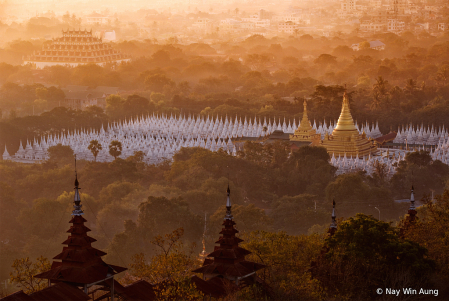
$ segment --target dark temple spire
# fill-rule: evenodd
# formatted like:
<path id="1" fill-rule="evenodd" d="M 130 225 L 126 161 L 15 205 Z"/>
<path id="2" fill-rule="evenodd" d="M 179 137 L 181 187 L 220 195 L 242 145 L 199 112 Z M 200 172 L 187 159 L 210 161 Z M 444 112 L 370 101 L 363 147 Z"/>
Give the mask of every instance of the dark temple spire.
<path id="1" fill-rule="evenodd" d="M 226 211 L 225 219 L 230 220 L 232 220 L 233 216 L 232 217 L 231 206 L 232 208 L 230 197 L 230 190 L 229 185 L 228 183 L 227 194 Z"/>

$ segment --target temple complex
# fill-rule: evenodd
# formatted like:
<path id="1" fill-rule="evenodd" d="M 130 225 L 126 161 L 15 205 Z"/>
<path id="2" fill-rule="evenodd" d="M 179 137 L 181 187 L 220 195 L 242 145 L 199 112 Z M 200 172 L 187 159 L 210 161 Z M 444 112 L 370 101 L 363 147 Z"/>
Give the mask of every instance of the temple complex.
<path id="1" fill-rule="evenodd" d="M 308 121 L 307 110 L 307 104 L 305 100 L 304 103 L 304 108 L 303 117 L 300 123 L 300 126 L 295 130 L 294 134 L 289 136 L 290 137 L 290 141 L 298 141 L 311 142 L 311 146 L 315 146 L 319 145 L 321 136 L 320 134 L 317 134 L 316 129 L 313 128 L 309 120 Z"/>
<path id="2" fill-rule="evenodd" d="M 343 96 L 343 103 L 341 113 L 336 126 L 331 135 L 326 134 L 320 145 L 326 148 L 329 154 L 334 154 L 335 156 L 360 157 L 367 156 L 373 153 L 377 150 L 377 146 L 373 142 L 367 138 L 365 133 L 360 134 L 354 123 L 354 121 L 350 112 L 348 95 L 347 97 L 346 91 Z"/>
<path id="3" fill-rule="evenodd" d="M 113 49 L 111 45 L 103 43 L 102 40 L 92 35 L 92 31 L 82 30 L 74 31 L 62 31 L 63 36 L 52 40 L 50 44 L 44 44 L 42 51 L 36 51 L 31 55 L 23 58 L 25 64 L 33 64 L 39 69 L 49 66 L 59 65 L 76 66 L 80 64 L 87 64 L 91 63 L 101 65 L 108 63 L 119 63 L 129 61 L 130 57 L 120 53 L 119 51 Z"/>
<path id="4" fill-rule="evenodd" d="M 222 235 L 217 242 L 220 245 L 215 247 L 214 251 L 207 256 L 203 263 L 202 267 L 195 270 L 192 272 L 204 274 L 202 279 L 194 275 L 191 279 L 196 285 L 197 289 L 207 296 L 217 298 L 221 298 L 248 285 L 255 284 L 261 284 L 263 283 L 257 276 L 255 272 L 265 267 L 265 265 L 245 260 L 245 256 L 252 253 L 238 245 L 242 240 L 235 235 L 240 232 L 233 226 L 236 224 L 233 220 L 231 209 L 230 190 L 228 185 L 227 193 L 226 214 L 223 223 L 224 227 L 220 233 Z"/>

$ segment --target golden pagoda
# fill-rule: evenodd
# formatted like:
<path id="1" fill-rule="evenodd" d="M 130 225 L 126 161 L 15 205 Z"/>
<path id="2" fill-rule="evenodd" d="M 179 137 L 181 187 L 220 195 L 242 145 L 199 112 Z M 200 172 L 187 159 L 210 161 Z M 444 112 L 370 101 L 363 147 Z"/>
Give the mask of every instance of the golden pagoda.
<path id="1" fill-rule="evenodd" d="M 325 139 L 321 142 L 321 146 L 325 147 L 329 154 L 337 156 L 340 155 L 350 157 L 360 157 L 371 154 L 377 150 L 377 147 L 372 139 L 367 139 L 365 133 L 360 134 L 354 123 L 352 116 L 350 112 L 348 96 L 347 96 L 346 91 L 343 96 L 343 103 L 341 113 L 337 123 L 337 125 L 330 136 L 326 134 Z"/>
<path id="2" fill-rule="evenodd" d="M 307 115 L 307 104 L 305 100 L 304 103 L 304 108 L 303 117 L 300 123 L 300 126 L 295 130 L 294 134 L 290 135 L 290 141 L 298 141 L 311 142 L 311 145 L 318 145 L 320 142 L 321 135 L 316 133 L 316 130 L 312 127 Z"/>

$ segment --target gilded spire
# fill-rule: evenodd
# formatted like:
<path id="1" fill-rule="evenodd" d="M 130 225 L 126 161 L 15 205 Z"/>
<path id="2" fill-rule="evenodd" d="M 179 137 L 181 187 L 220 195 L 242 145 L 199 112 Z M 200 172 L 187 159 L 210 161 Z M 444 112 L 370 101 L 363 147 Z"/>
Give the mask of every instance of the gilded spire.
<path id="1" fill-rule="evenodd" d="M 357 131 L 358 134 L 358 132 L 357 128 L 355 126 L 354 121 L 350 112 L 349 103 L 349 99 L 347 94 L 345 90 L 343 97 L 343 103 L 341 113 L 337 123 L 337 126 L 334 131 Z"/>
<path id="2" fill-rule="evenodd" d="M 303 118 L 301 122 L 301 125 L 309 125 L 310 127 L 310 123 L 308 119 L 307 110 L 307 103 L 305 99 L 304 101 L 304 107 Z"/>

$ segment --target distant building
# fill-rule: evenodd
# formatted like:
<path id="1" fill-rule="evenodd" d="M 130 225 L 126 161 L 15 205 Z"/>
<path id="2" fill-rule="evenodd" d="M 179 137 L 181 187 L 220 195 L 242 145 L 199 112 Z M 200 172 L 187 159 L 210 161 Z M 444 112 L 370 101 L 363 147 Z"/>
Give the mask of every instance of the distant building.
<path id="1" fill-rule="evenodd" d="M 376 50 L 384 50 L 385 46 L 385 44 L 378 40 L 374 40 L 376 41 L 370 41 L 370 48 Z M 362 43 L 359 43 L 351 45 L 351 48 L 355 51 L 359 51 L 360 49 L 360 44 Z"/>
<path id="2" fill-rule="evenodd" d="M 206 18 L 198 18 L 192 26 L 191 29 L 195 31 L 199 31 L 205 33 L 211 32 L 213 29 L 213 24 L 210 19 Z"/>
<path id="3" fill-rule="evenodd" d="M 97 106 L 104 109 L 106 105 L 105 100 L 107 96 L 118 93 L 118 87 L 111 87 L 99 86 L 94 89 L 90 89 L 86 86 L 69 86 L 63 90 L 66 96 L 64 102 L 60 105 L 76 110 L 82 110 L 90 106 Z"/>
<path id="4" fill-rule="evenodd" d="M 95 12 L 86 17 L 86 20 L 87 24 L 91 25 L 96 24 L 107 24 L 110 17 L 102 15 Z"/>
<path id="5" fill-rule="evenodd" d="M 115 30 L 111 30 L 113 31 L 97 31 L 95 34 L 96 37 L 101 39 L 106 42 L 115 41 L 117 39 Z"/>
<path id="6" fill-rule="evenodd" d="M 341 10 L 347 12 L 351 12 L 355 10 L 356 10 L 356 0 L 346 0 L 341 3 Z"/>
<path id="7" fill-rule="evenodd" d="M 388 31 L 397 33 L 401 32 L 405 30 L 405 22 L 397 20 L 398 19 L 390 19 L 388 22 Z"/>
<path id="8" fill-rule="evenodd" d="M 102 65 L 109 63 L 119 63 L 129 61 L 130 57 L 120 53 L 119 51 L 113 49 L 111 45 L 102 43 L 102 39 L 93 36 L 91 31 L 69 31 L 63 31 L 63 37 L 54 39 L 50 44 L 44 45 L 42 50 L 33 52 L 33 54 L 23 58 L 25 64 L 32 64 L 39 68 L 43 68 L 47 66 L 62 65 L 75 66 L 92 63 Z"/>
<path id="9" fill-rule="evenodd" d="M 302 19 L 301 17 L 295 14 L 290 14 L 292 15 L 287 15 L 273 16 L 272 21 L 275 22 L 290 22 L 299 23 Z"/>
<path id="10" fill-rule="evenodd" d="M 241 24 L 242 22 L 237 20 L 228 18 L 228 19 L 221 20 L 219 26 L 219 30 L 222 32 L 236 32 L 241 30 L 242 29 Z"/>
<path id="11" fill-rule="evenodd" d="M 407 11 L 409 1 L 407 0 L 389 0 L 389 6 L 392 11 L 395 15 L 401 15 L 405 14 L 406 9 Z"/>
<path id="12" fill-rule="evenodd" d="M 298 30 L 298 24 L 296 24 L 290 21 L 286 22 L 282 22 L 278 24 L 278 31 L 282 33 L 292 34 L 295 33 L 296 30 Z"/>
<path id="13" fill-rule="evenodd" d="M 445 23 L 438 23 L 438 30 L 441 31 L 445 31 L 449 28 L 449 24 Z"/>
<path id="14" fill-rule="evenodd" d="M 363 32 L 381 32 L 386 31 L 387 27 L 387 24 L 385 23 L 375 23 L 371 22 L 369 23 L 362 23 L 360 26 L 360 30 Z"/>

